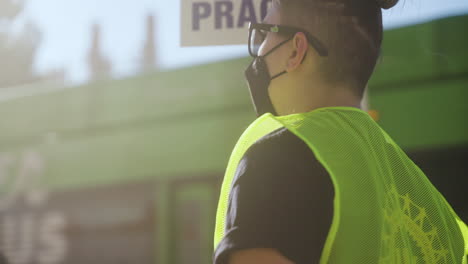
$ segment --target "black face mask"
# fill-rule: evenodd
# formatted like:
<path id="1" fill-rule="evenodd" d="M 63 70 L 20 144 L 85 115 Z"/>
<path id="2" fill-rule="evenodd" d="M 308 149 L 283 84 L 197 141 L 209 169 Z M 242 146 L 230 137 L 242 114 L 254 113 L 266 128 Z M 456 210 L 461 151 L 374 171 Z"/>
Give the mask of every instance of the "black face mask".
<path id="1" fill-rule="evenodd" d="M 256 112 L 258 117 L 268 112 L 272 113 L 274 115 L 278 115 L 274 108 L 269 96 L 268 92 L 268 88 L 272 80 L 286 73 L 286 71 L 284 71 L 271 77 L 269 73 L 267 63 L 266 65 L 265 57 L 272 53 L 272 52 L 285 43 L 291 39 L 289 39 L 280 43 L 269 51 L 265 55 L 256 57 L 245 71 L 245 77 L 248 83 L 252 101 Z"/>

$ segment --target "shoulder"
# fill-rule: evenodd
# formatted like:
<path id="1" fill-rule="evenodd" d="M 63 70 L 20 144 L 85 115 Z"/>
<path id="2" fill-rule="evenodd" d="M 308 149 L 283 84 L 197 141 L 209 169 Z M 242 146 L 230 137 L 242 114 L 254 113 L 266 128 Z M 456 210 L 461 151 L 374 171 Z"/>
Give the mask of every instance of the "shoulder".
<path id="1" fill-rule="evenodd" d="M 306 143 L 286 128 L 282 127 L 264 136 L 258 140 L 248 149 L 247 153 L 252 155 L 252 153 L 256 154 L 260 151 L 264 151 L 271 150 L 271 153 L 268 155 L 280 154 L 279 150 L 284 153 L 285 152 L 302 153 L 302 154 L 311 152 Z M 267 152 L 262 154 L 268 154 Z"/>
<path id="2" fill-rule="evenodd" d="M 238 164 L 233 184 L 260 184 L 281 185 L 285 183 L 291 184 L 296 183 L 300 185 L 314 182 L 316 184 L 321 181 L 328 181 L 328 173 L 324 167 L 316 158 L 313 152 L 302 139 L 298 137 L 286 128 L 280 128 L 266 135 L 255 142 L 246 152 Z"/>
<path id="3" fill-rule="evenodd" d="M 299 164 L 299 163 L 313 165 L 319 165 L 317 160 L 313 152 L 305 142 L 286 128 L 282 127 L 266 135 L 258 140 L 248 149 L 243 158 L 254 161 L 261 164 L 265 162 L 271 165 Z"/>

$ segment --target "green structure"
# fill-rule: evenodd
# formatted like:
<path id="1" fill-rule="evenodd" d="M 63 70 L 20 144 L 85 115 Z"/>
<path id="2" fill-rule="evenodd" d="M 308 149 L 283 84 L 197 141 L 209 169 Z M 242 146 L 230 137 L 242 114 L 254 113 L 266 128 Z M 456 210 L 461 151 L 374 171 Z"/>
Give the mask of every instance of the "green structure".
<path id="1" fill-rule="evenodd" d="M 221 182 L 232 148 L 243 131 L 255 118 L 243 73 L 251 58 L 243 58 L 167 72 L 162 72 L 121 80 L 98 82 L 78 87 L 45 90 L 36 88 L 0 92 L 0 246 L 15 263 L 15 259 L 24 263 L 36 263 L 38 259 L 51 263 L 113 263 L 117 260 L 130 263 L 210 263 L 215 214 Z M 381 60 L 369 85 L 369 103 L 379 118 L 379 123 L 403 149 L 419 158 L 422 165 L 441 153 L 453 152 L 460 157 L 468 148 L 468 103 L 468 54 L 467 15 L 442 19 L 424 24 L 386 31 Z M 458 166 L 466 171 L 466 164 L 437 164 L 424 172 L 438 176 L 449 166 Z M 468 212 L 458 212 L 462 219 Z"/>

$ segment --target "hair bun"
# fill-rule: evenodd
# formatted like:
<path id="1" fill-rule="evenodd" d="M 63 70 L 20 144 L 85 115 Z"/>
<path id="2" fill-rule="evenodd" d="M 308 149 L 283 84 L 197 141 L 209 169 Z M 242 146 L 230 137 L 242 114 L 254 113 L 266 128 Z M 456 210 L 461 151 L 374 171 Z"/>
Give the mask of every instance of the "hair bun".
<path id="1" fill-rule="evenodd" d="M 383 9 L 389 9 L 393 7 L 397 4 L 399 0 L 376 0 L 379 6 Z"/>

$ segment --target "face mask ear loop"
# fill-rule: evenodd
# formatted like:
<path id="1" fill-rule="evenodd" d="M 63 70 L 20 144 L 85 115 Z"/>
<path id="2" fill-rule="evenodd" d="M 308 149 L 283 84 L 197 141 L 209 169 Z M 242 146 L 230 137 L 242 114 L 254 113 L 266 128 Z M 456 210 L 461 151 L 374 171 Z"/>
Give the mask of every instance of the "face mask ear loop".
<path id="1" fill-rule="evenodd" d="M 270 50 L 265 54 L 260 56 L 257 56 L 255 57 L 264 58 L 280 47 L 287 42 L 293 38 L 288 38 L 290 39 L 287 39 L 281 42 Z"/>
<path id="2" fill-rule="evenodd" d="M 281 72 L 282 73 L 277 74 L 270 78 L 272 79 L 269 80 L 272 80 L 276 78 L 281 76 L 282 75 L 287 73 L 286 69 L 285 71 Z M 305 54 L 302 60 L 301 59 L 301 64 L 303 63 L 307 55 L 307 53 L 305 53 Z"/>
<path id="3" fill-rule="evenodd" d="M 284 71 L 280 73 L 275 75 L 274 76 L 269 79 L 272 80 L 276 78 L 281 76 L 282 75 L 287 73 L 287 71 Z"/>

